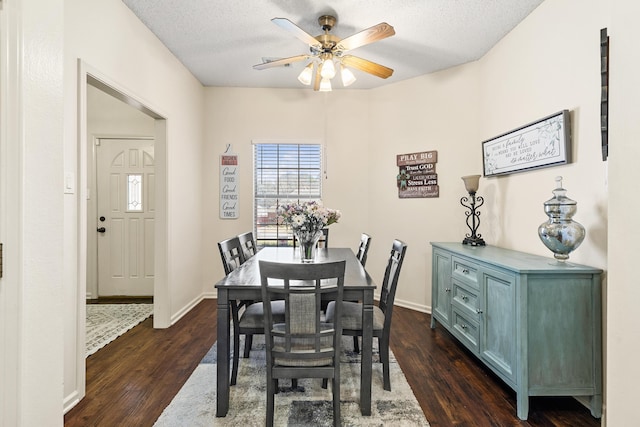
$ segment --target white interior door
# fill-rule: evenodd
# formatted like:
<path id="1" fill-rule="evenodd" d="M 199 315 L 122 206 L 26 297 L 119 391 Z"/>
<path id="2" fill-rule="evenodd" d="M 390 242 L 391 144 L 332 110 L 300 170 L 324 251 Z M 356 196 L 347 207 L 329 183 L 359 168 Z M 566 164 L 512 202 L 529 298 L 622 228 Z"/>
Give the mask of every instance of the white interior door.
<path id="1" fill-rule="evenodd" d="M 154 275 L 154 222 L 155 208 L 154 141 L 147 139 L 110 139 L 100 138 L 97 143 L 96 151 L 97 191 L 97 212 L 98 296 L 152 296 Z"/>

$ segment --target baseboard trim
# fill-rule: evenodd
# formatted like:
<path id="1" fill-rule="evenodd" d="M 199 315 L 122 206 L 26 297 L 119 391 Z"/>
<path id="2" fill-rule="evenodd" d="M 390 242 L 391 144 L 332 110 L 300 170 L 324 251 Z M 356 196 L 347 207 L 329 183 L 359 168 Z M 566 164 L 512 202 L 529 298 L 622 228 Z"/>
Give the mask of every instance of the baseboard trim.
<path id="1" fill-rule="evenodd" d="M 63 401 L 63 414 L 65 414 L 79 403 L 80 401 L 79 395 L 77 390 L 75 390 L 66 397 Z"/>
<path id="2" fill-rule="evenodd" d="M 204 299 L 204 294 L 201 294 L 186 305 L 180 310 L 178 312 L 171 316 L 171 325 L 173 325 L 177 322 L 192 309 L 200 302 Z"/>
<path id="3" fill-rule="evenodd" d="M 429 306 L 413 303 L 415 302 L 410 302 L 402 300 L 400 300 L 396 298 L 394 302 L 394 305 L 414 310 L 420 312 L 431 314 L 431 307 Z"/>

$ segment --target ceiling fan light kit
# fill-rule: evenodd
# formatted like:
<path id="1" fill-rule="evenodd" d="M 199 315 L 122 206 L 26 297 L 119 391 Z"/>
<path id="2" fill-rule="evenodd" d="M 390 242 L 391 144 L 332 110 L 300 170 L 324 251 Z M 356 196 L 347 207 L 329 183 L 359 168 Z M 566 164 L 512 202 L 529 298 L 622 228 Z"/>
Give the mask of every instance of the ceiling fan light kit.
<path id="1" fill-rule="evenodd" d="M 375 63 L 352 55 L 344 55 L 348 51 L 386 38 L 395 35 L 393 27 L 384 22 L 366 29 L 346 38 L 341 39 L 329 33 L 336 22 L 336 17 L 329 15 L 323 15 L 317 20 L 325 34 L 314 37 L 286 18 L 273 18 L 272 22 L 291 33 L 304 42 L 309 46 L 310 53 L 276 60 L 254 65 L 254 69 L 261 70 L 281 66 L 286 66 L 297 61 L 311 60 L 298 76 L 298 80 L 305 85 L 312 85 L 315 91 L 327 92 L 332 90 L 331 80 L 336 76 L 336 61 L 340 69 L 341 78 L 344 88 L 356 82 L 355 76 L 349 67 L 386 79 L 393 74 L 393 69 Z M 313 71 L 314 64 L 316 68 L 315 77 Z"/>
<path id="2" fill-rule="evenodd" d="M 313 62 L 310 62 L 303 70 L 300 74 L 299 73 L 298 79 L 302 84 L 306 85 L 310 85 L 313 77 Z"/>
<path id="3" fill-rule="evenodd" d="M 341 71 L 341 76 L 344 88 L 350 85 L 356 81 L 356 78 L 354 74 L 347 68 L 343 65 L 342 64 L 340 65 Z"/>

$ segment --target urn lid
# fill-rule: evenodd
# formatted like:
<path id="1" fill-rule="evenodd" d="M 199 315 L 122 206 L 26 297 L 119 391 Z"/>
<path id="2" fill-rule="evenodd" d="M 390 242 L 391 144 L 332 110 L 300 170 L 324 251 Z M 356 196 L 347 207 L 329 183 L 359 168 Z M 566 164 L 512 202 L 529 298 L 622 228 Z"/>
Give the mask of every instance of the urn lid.
<path id="1" fill-rule="evenodd" d="M 562 188 L 562 177 L 558 175 L 555 179 L 556 183 L 556 187 L 553 191 L 554 197 L 544 202 L 545 207 L 550 206 L 573 206 L 577 205 L 577 202 L 571 199 L 566 196 L 566 189 Z"/>

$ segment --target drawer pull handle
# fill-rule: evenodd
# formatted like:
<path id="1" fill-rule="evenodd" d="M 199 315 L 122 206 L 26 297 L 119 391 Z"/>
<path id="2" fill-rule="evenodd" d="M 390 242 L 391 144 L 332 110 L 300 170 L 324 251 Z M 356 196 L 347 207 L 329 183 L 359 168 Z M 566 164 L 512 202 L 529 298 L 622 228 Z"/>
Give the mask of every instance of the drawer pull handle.
<path id="1" fill-rule="evenodd" d="M 482 314 L 483 312 L 484 311 L 480 309 L 476 309 L 476 313 L 478 314 Z"/>
<path id="2" fill-rule="evenodd" d="M 469 298 L 465 295 L 463 295 L 461 296 L 462 300 L 467 301 L 468 301 Z"/>
<path id="3" fill-rule="evenodd" d="M 465 324 L 462 324 L 461 327 L 464 331 L 465 330 L 469 327 Z"/>
<path id="4" fill-rule="evenodd" d="M 445 288 L 445 292 L 449 292 L 452 290 L 449 288 Z"/>
<path id="5" fill-rule="evenodd" d="M 469 272 L 469 270 L 468 269 L 464 269 L 461 271 L 465 274 L 468 274 Z"/>

